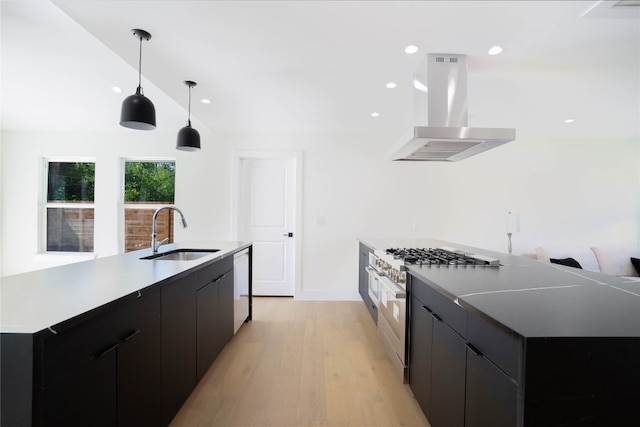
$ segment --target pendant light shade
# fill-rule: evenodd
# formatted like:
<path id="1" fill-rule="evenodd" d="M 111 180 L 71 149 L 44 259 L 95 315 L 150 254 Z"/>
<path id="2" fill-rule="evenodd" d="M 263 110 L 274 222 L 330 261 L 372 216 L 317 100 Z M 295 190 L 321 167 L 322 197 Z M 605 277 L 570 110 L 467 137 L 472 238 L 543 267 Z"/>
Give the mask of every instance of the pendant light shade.
<path id="1" fill-rule="evenodd" d="M 180 129 L 178 133 L 176 149 L 184 151 L 199 151 L 201 148 L 199 132 L 191 126 L 190 115 L 191 93 L 191 88 L 197 85 L 197 83 L 190 81 L 183 82 L 189 87 L 189 103 L 188 118 L 186 126 Z"/>
<path id="2" fill-rule="evenodd" d="M 142 46 L 142 39 L 148 40 L 151 38 L 151 34 L 144 30 L 138 29 L 132 29 L 132 33 L 135 37 L 140 39 L 139 70 L 139 83 L 135 94 L 129 96 L 123 101 L 121 113 L 120 125 L 128 128 L 142 130 L 152 130 L 156 128 L 156 119 L 155 108 L 151 100 L 145 97 L 141 85 L 141 68 Z"/>

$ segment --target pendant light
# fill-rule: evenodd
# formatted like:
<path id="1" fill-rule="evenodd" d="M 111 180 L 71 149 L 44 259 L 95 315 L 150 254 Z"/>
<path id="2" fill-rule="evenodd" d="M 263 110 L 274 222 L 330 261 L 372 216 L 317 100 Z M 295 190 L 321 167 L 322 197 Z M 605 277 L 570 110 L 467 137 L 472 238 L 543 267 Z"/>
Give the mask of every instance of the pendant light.
<path id="1" fill-rule="evenodd" d="M 189 88 L 188 120 L 186 126 L 179 130 L 178 135 L 176 149 L 186 151 L 197 151 L 201 149 L 199 132 L 191 126 L 190 115 L 191 93 L 191 88 L 197 85 L 197 83 L 192 81 L 183 81 Z"/>
<path id="2" fill-rule="evenodd" d="M 149 99 L 144 96 L 141 84 L 141 75 L 142 39 L 148 40 L 151 38 L 151 34 L 144 30 L 138 29 L 132 29 L 131 32 L 135 37 L 140 39 L 139 70 L 139 83 L 135 94 L 129 96 L 124 100 L 122 105 L 120 125 L 128 128 L 142 130 L 152 130 L 156 128 L 156 117 L 154 105 Z"/>

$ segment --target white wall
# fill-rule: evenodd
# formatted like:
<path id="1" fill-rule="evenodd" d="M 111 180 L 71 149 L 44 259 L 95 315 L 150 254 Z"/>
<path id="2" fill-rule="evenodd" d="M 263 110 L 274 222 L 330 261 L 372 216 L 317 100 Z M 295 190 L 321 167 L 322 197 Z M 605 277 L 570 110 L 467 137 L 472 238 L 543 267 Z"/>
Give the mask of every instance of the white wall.
<path id="1" fill-rule="evenodd" d="M 156 132 L 126 131 L 122 132 L 3 132 L 2 137 L 2 209 L 2 274 L 7 275 L 86 259 L 86 256 L 45 255 L 38 254 L 38 238 L 40 203 L 43 183 L 42 168 L 44 157 L 73 157 L 94 158 L 96 162 L 95 229 L 94 247 L 97 257 L 117 254 L 120 247 L 118 218 L 121 207 L 121 164 L 123 158 L 175 158 L 178 170 L 182 169 L 182 159 L 190 154 L 175 150 L 175 132 Z M 178 171 L 176 203 L 180 203 L 190 184 L 180 179 Z M 226 228 L 219 228 L 218 233 L 226 239 Z M 216 231 L 216 227 L 207 227 L 209 234 Z M 202 226 L 192 220 L 188 217 L 190 225 Z M 178 239 L 182 230 L 178 228 L 175 233 Z M 207 197 L 201 206 L 208 206 Z M 215 217 L 212 224 L 221 224 Z"/>
<path id="2" fill-rule="evenodd" d="M 46 257 L 36 255 L 40 158 L 48 156 L 94 156 L 96 160 L 96 251 L 100 257 L 118 253 L 117 226 L 120 157 L 176 157 L 176 203 L 188 217 L 189 229 L 176 228 L 176 240 L 229 240 L 231 233 L 231 154 L 233 149 L 298 149 L 304 152 L 302 252 L 302 290 L 352 295 L 357 288 L 357 237 L 431 237 L 506 252 L 505 214 L 510 210 L 520 214 L 521 232 L 513 236 L 514 253 L 533 252 L 536 246 L 545 246 L 554 257 L 573 256 L 590 269 L 597 268 L 589 246 L 622 247 L 638 256 L 639 176 L 640 153 L 637 140 L 544 139 L 519 137 L 517 141 L 458 163 L 390 162 L 385 159 L 388 148 L 396 142 L 397 135 L 309 133 L 202 133 L 204 149 L 197 154 L 174 151 L 175 133 L 128 131 L 97 133 L 49 133 L 3 132 L 1 141 L 2 191 L 1 223 L 3 276 L 40 268 L 68 260 L 45 261 Z M 325 217 L 325 226 L 314 225 L 317 216 Z"/>

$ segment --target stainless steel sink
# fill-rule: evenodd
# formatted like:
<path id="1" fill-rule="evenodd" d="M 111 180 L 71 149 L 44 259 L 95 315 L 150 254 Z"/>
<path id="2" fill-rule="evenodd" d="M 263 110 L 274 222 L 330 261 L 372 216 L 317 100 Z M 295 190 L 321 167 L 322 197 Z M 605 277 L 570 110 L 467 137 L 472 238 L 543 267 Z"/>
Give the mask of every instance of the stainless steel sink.
<path id="1" fill-rule="evenodd" d="M 145 257 L 139 258 L 145 260 L 161 260 L 184 261 L 195 260 L 219 251 L 219 249 L 178 249 L 170 251 L 154 254 Z"/>

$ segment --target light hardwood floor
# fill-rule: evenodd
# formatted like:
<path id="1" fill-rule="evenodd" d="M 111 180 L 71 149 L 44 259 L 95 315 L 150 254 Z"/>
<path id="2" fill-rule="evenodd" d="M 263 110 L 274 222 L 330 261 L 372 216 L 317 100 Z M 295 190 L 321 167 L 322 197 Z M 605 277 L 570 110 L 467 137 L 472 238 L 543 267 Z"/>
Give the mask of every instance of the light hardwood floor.
<path id="1" fill-rule="evenodd" d="M 320 427 L 349 426 L 430 426 L 408 388 L 394 373 L 378 337 L 375 325 L 362 301 L 298 301 L 288 298 L 254 298 L 253 321 L 242 326 L 238 333 L 224 349 L 172 422 L 171 427 L 192 426 L 316 426 Z"/>

